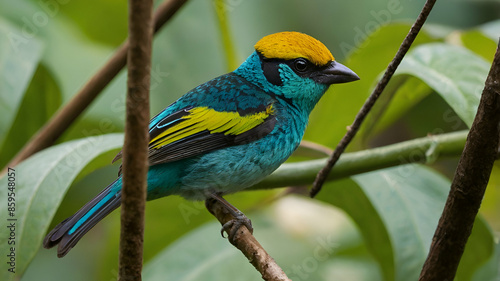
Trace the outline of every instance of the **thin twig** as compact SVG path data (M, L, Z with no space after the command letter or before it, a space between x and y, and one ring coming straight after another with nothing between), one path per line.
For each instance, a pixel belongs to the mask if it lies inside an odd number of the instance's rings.
M378 98L387 85L394 73L415 39L426 20L436 1L437 0L427 0L422 10L400 47L394 58L388 66L383 76L361 109L356 116L354 121L330 157L326 165L317 175L310 193L310 197L315 197L320 190L326 179L329 173L339 158L356 134L365 118L368 114Z
M6 167L12 167L39 151L52 145L84 111L100 93L112 80L126 64L127 60L127 52L129 44L127 39L115 52L114 54L100 70L93 75L90 79L71 100L52 117L29 141L17 154ZM158 7L154 17L155 25L155 32L159 30L188 0L171 0L164 2ZM0 173L4 174L5 168Z
M273 259L265 250L245 226L241 226L232 240L228 239L232 244L242 252L249 261L259 272L264 280L269 281L291 281ZM219 221L222 225L235 218L230 214L228 213L226 207L216 200L208 199L206 202L206 206L210 213L212 213Z
M423 281L440 280L454 280L455 275L467 241L470 234L484 195L492 169L497 154L500 134L500 43L499 43L481 98L477 113L467 138L466 144L457 168L445 206L432 241L429 254L424 264L419 280Z
M153 0L129 0L129 47L127 56L128 66L125 136L123 152L123 185L121 193L122 204L121 209L121 224L118 281L133 280L141 280L143 253L144 216L146 200L148 161L148 148L149 136L148 125L150 116L149 111L149 98L153 29Z

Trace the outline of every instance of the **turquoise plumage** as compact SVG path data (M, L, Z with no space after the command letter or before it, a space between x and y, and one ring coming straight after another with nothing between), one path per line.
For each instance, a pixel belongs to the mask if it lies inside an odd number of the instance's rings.
M153 118L149 126L150 140L147 200L151 200L174 194L193 200L204 200L208 198L215 198L250 187L269 175L287 159L299 145L308 121L309 114L331 84L349 82L359 79L357 75L346 67L336 62L326 47L314 38L298 32L282 32L264 37L255 45L256 49L238 69L207 82L193 89ZM82 236L104 217L120 205L122 179L120 175L117 179L71 217L60 223L45 238L44 247L48 248L58 245L58 256L63 257L77 243ZM122 157L119 153L114 161Z

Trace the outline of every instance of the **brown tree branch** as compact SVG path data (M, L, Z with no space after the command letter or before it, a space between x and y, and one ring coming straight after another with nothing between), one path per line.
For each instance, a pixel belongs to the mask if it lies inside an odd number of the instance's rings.
M310 197L315 197L321 189L331 170L339 158L356 134L365 118L368 114L378 98L387 85L390 79L394 73L415 39L421 29L434 5L437 0L427 0L421 12L402 43L394 58L388 66L382 78L378 83L372 93L368 98L356 116L352 124L331 155L326 165L317 175L310 193Z
M245 226L241 226L238 230L233 239L228 239L232 244L242 252L249 261L260 273L263 279L267 281L291 281L273 259L265 250ZM230 214L228 213L227 208L218 201L211 199L207 199L206 204L207 209L217 218L222 225L235 218Z
M443 212L434 235L429 254L424 264L419 280L423 281L440 280L454 280L455 275L467 241L470 234L477 214L480 207L497 154L500 134L500 43L499 43L481 98L477 113L467 138L466 144L459 162Z
M126 64L127 60L127 54L129 43L128 38L115 52L114 54L100 70L92 76L89 80L70 101L53 116L28 142L17 154L6 167L13 167L25 159L37 152L52 145L84 111L98 95L112 80ZM154 17L155 25L154 32L158 31L188 0L170 0L162 3L157 9ZM4 173L5 169L0 174Z
M148 150L149 136L148 125L150 116L149 111L149 97L153 28L153 0L129 0L129 45L127 57L128 65L125 136L123 152L123 185L121 193L122 204L121 209L121 224L118 281L133 280L141 280L143 252L144 217L146 198L148 163Z

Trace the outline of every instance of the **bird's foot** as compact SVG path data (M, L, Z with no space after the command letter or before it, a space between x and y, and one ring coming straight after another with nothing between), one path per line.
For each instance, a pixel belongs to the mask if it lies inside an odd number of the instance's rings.
M215 194L210 194L210 199L206 200L207 207L210 211L210 208L208 208L209 200L214 200L219 202L224 208L233 218L222 225L221 232L222 237L226 238L224 232L228 233L228 239L232 244L236 235L239 229L244 226L248 229L251 234L253 234L253 227L250 219L249 219L239 210L228 202L218 194L214 193Z
M221 230L221 234L225 239L224 233L225 231L228 235L228 239L232 242L234 241L234 238L237 232L241 227L241 226L245 226L249 231L252 235L253 233L253 227L250 219L244 215L239 209L236 213L232 214L235 218L227 222L222 226Z

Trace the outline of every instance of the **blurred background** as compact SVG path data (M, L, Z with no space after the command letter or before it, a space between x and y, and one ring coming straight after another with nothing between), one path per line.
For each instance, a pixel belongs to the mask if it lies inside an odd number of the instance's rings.
M305 138L330 147L335 146L376 81L361 74L366 71L382 71L391 59L376 60L380 53L368 49L384 50L384 41L377 36L394 36L393 40L387 42L387 51L393 54L404 35L419 13L424 4L423 0L360 0L356 1L328 0L301 1L297 0L190 0L159 32L154 39L151 87L151 114L155 114L195 86L234 69L253 51L253 46L262 36L281 31L300 31L319 39L327 46L338 61L345 63L360 75L365 87L363 93L343 84L329 91L330 96L319 105L312 118ZM127 1L65 0L0 0L0 48L18 47L26 59L24 80L18 79L25 93L17 114L5 115L0 160L2 168L60 106L66 103L106 61L127 36ZM241 209L253 220L257 235L271 240L268 250L278 261L288 265L289 276L296 280L381 280L397 279L397 272L390 279L367 246L358 227L342 209L302 197L289 196L279 200L284 190L247 192L231 196L227 199ZM171 246L163 259L175 265L197 268L209 267L223 275L229 267L210 265L206 260L236 260L246 266L232 271L254 271L240 254L218 235L217 224L201 203L194 203L174 197L149 202L147 206L144 264L158 262L160 252ZM85 236L74 250L63 259L58 259L54 250L40 250L20 280L116 280L119 236L119 212L114 212ZM425 136L429 133L454 131L468 128L438 94L428 94L414 102L398 115L398 120L357 139L349 150L380 146ZM427 23L423 41L455 42L458 36L500 19L500 1L437 1ZM126 72L122 71L58 142L123 131L125 112ZM72 214L116 177L118 165L106 165L77 180L67 193L50 227ZM483 204L482 214L486 219L485 227L495 234L497 243L500 230L499 177L495 176ZM445 177L452 177L458 158L439 160L433 167ZM332 257L326 261L308 258L318 245ZM191 240L220 246L220 250L206 249L206 259L201 258L200 245L194 246ZM480 30L493 38L500 36L499 23ZM2 76L10 76L6 52L0 58ZM209 271L202 271L206 274L200 279L179 278L174 280L223 280ZM491 61L496 42L492 39L483 44ZM100 157L96 162L109 163L117 150ZM2 102L9 103L9 93L0 84ZM351 56L361 53L368 59L365 63ZM249 272L247 280L257 280L259 276ZM378 30L392 24L394 32ZM148 275L151 280L157 280L153 271ZM276 236L284 237L282 243L276 242ZM322 113L331 116L327 121L322 117ZM325 130L333 132L323 138ZM378 49L369 43L378 43ZM329 104L338 110L332 112Z

